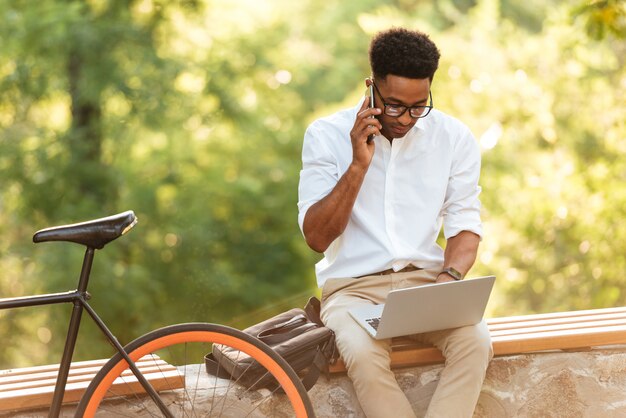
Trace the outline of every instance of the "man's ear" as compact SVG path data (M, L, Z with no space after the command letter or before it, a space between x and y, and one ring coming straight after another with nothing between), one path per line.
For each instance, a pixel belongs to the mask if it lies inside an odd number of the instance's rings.
M368 87L373 84L373 77L369 77L365 79L365 83L366 87Z

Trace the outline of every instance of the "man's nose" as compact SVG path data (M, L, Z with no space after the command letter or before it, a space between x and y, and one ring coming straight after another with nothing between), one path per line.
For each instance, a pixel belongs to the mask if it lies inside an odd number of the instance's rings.
M410 115L410 113L408 109L407 110L404 114L399 117L398 118L399 123L400 123L405 126L406 126L412 123L413 122L413 118Z

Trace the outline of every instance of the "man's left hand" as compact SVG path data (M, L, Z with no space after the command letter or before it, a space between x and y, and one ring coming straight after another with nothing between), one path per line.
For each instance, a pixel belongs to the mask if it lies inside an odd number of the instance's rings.
M441 273L437 276L436 283L443 283L452 281L456 281L455 280L453 277L446 273Z

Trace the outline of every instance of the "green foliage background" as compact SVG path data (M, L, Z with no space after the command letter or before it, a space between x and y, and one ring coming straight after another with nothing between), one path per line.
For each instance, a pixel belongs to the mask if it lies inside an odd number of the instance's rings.
M73 289L84 250L71 244L31 244L31 235L40 228L134 210L141 221L133 232L97 253L91 286L94 306L124 343L155 327L177 322L208 321L243 327L287 307L298 306L316 292L313 265L320 257L307 248L297 227L297 188L302 134L312 119L357 102L363 92L363 80L368 74L367 49L371 36L379 30L400 25L428 31L443 53L433 92L436 106L468 123L483 147L482 198L486 233L473 274L494 273L499 277L488 314L499 315L625 305L626 229L624 223L626 164L622 156L626 150L626 10L622 1L455 0L431 1L410 0L345 2L337 0L210 1L0 0L0 234L0 298ZM1 367L58 362L69 306L0 311ZM109 356L95 328L84 321L77 359Z

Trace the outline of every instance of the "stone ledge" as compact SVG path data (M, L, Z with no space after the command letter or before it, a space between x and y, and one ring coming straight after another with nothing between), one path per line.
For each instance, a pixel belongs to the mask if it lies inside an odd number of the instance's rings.
M594 349L584 352L544 352L495 358L490 364L474 418L526 417L533 418L611 418L626 417L626 345ZM322 377L310 393L319 418L343 417L360 418L364 416L356 400L350 380L344 375L330 377L330 382ZM443 364L396 370L396 375L401 386L412 403L418 417L423 416L438 382Z
M596 348L583 352L547 352L498 357L490 363L474 418L503 418L507 417L524 418L626 418L626 345ZM323 376L309 393L319 418L364 418L355 396L350 379L344 374L335 374L328 380ZM412 403L418 417L423 416L437 384L443 366L439 364L395 370L398 381ZM32 411L13 415L12 417L34 418L47 416L47 411ZM74 407L64 407L61 417L72 417ZM276 411L281 405L272 405L271 410Z

